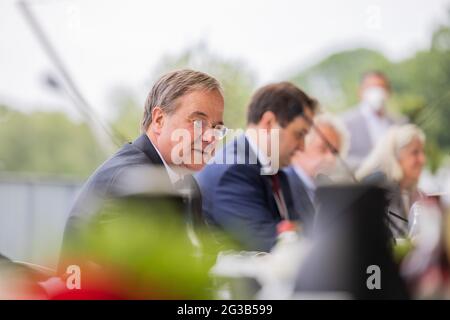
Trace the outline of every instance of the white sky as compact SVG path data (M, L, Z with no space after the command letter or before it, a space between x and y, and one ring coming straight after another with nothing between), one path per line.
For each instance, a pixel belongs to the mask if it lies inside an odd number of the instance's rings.
M380 0L376 1L358 0L335 1L331 0L298 1L276 0L218 0L174 0L154 1L146 0L30 0L34 12L41 22L60 55L91 104L103 115L107 115L111 92L117 86L132 87L142 98L147 94L149 76L162 55L177 52L203 41L211 51L226 58L239 59L255 72L259 83L280 79L317 61L336 50L348 49L364 46L380 50L392 60L402 59L429 45L431 33L440 22L444 22L450 4L450 0ZM53 67L26 23L14 0L0 0L0 102L8 102L24 110L47 107L63 109L73 114L77 114L69 103L43 85L42 77L48 72L55 72Z

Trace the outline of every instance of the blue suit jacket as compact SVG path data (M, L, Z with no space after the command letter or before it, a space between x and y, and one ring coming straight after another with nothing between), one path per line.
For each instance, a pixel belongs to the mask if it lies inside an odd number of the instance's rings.
M246 138L243 134L216 152L213 163L208 165L200 172L195 175L202 194L202 203L203 213L208 223L217 226L238 241L246 250L269 251L276 241L276 226L281 219L272 191L271 176L261 175L261 164L256 160L256 156L251 149ZM294 210L287 178L283 172L279 171L281 185L291 219L299 219L298 215Z
M305 233L310 236L312 233L314 221L315 212L315 208L313 203L308 195L306 187L304 183L297 174L292 166L287 167L283 170L287 175L290 187L291 187L292 197L295 209L298 213L302 222Z

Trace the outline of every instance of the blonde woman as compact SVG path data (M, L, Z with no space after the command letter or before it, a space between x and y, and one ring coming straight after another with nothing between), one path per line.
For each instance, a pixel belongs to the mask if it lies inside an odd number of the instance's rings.
M376 146L374 150L372 151L356 173L357 179L362 179L374 173L383 173L387 181L395 185L391 194L389 210L392 212L389 216L391 230L395 237L400 237L405 236L408 231L408 214L413 203L423 197L423 194L418 190L417 185L424 166L426 162L424 150L425 142L425 136L422 130L418 127L412 124L403 125L392 127Z

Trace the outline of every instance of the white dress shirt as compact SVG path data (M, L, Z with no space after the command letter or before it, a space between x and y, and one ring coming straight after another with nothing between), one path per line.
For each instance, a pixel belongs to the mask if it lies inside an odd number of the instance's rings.
M245 135L246 138L252 151L253 151L261 165L262 166L261 171L263 174L267 174L271 175L275 173L271 165L272 165L272 161L271 160L264 151L260 148L252 135L246 132Z
M169 178L172 184L174 185L179 181L182 179L182 175L177 172L167 164L157 147L152 143L150 139L149 139L162 161L166 169L169 176Z

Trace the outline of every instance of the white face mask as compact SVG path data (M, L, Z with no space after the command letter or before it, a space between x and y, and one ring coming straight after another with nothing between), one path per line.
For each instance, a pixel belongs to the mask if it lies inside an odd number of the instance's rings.
M380 87L372 87L365 89L362 98L365 103L374 111L379 111L383 109L385 104L388 97L387 91L384 89Z

